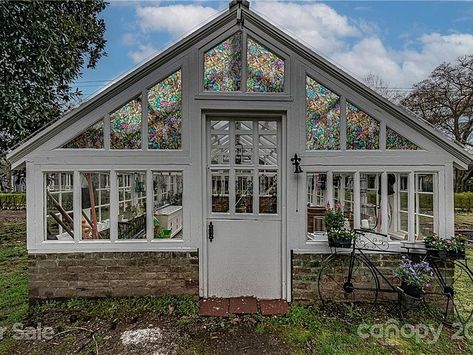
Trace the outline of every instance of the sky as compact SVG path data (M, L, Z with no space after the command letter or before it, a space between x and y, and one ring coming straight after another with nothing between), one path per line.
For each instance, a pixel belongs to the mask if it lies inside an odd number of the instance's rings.
M458 56L473 54L473 2L433 1L286 1L250 0L250 8L356 78L361 79L370 73L377 74L393 87L408 91L413 84L426 78L433 69L441 63L454 61ZM110 4L101 14L106 23L107 56L102 58L94 70L85 69L75 84L83 93L84 100L112 81L173 44L185 35L198 28L228 8L228 1L118 1L109 0Z

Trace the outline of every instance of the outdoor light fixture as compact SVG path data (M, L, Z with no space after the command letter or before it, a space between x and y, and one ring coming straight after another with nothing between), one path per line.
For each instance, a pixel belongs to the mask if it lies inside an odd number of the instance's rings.
M297 174L302 173L303 171L300 166L301 157L300 159L297 154L294 154L294 156L295 157L291 158L292 166L293 164L295 168L294 173Z

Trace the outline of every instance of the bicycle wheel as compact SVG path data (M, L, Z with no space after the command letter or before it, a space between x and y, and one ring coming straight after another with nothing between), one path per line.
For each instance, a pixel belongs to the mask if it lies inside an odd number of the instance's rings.
M473 322L473 274L464 263L456 261L432 260L430 260L434 273L434 277L431 284L427 289L424 295L424 302L427 308L434 318L446 325L465 328L467 324Z
M379 281L373 269L360 257L355 255L352 259L338 255L332 255L323 265L318 276L318 292L322 305L338 307L347 303L363 303L372 304L376 303L378 297ZM350 268L350 260L354 261L351 268L351 278L348 277Z

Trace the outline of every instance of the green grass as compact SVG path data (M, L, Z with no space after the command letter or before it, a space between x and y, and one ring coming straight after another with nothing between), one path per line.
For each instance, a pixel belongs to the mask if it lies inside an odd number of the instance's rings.
M27 257L25 241L25 222L15 223L3 223L0 229L0 326L9 326L24 319L28 310L27 283Z
M473 213L456 212L455 215L455 223L464 224L469 224L473 225Z

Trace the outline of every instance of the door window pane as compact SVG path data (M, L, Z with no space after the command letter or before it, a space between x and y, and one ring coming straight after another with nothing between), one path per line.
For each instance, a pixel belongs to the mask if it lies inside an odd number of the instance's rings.
M230 161L230 149L229 134L211 134L211 155L210 160L211 164L228 164Z
M360 209L361 207L360 216L360 228L380 231L381 223L381 173L360 173Z
M165 171L160 172L153 172L153 221L154 231L153 235L155 239L182 239L183 227L183 206L182 202L183 196L183 176L182 172L176 171Z
M212 194L211 205L212 212L219 213L229 213L229 170L211 170L211 184Z
M235 134L235 164L239 165L240 164L251 165L253 162L253 135L247 134Z
M436 221L435 201L436 197L435 191L437 191L434 185L434 174L418 173L417 172L415 184L416 185L415 198L416 232L415 230L416 239L421 240L426 236L435 233Z
M253 213L253 170L235 170L235 213Z
M278 186L277 171L265 170L259 170L259 213L268 214L277 214L277 196Z
M73 191L73 172L51 172L45 174L45 197L46 205L44 219L45 217L46 240L67 240L72 241L74 238Z
M80 174L81 180L81 207L82 211L81 222L81 239L85 240L102 239L110 239L110 192L109 173L97 172L83 172Z
M147 193L146 188L146 172L121 172L117 174L118 200L119 205L118 216L118 239L146 239L146 197Z

